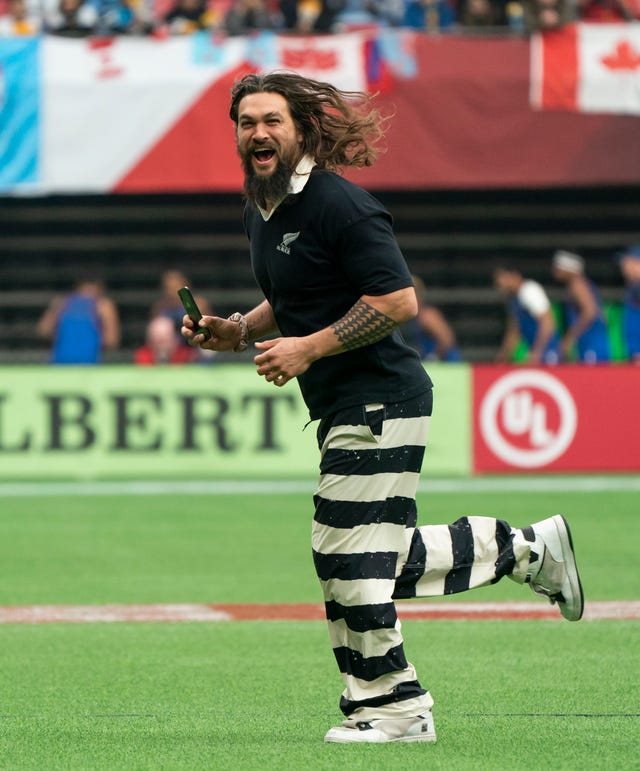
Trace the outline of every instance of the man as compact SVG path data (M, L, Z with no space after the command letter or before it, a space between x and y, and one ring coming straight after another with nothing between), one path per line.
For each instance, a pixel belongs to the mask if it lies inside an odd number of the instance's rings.
M326 742L435 742L431 697L406 659L394 599L447 594L491 583L505 574L558 602L562 614L575 621L581 616L583 599L568 528L559 515L519 531L491 518L465 517L452 525L416 528L415 496L431 407L431 383L414 351L403 342L397 327L418 313L412 279L394 237L388 212L370 195L333 172L341 167L370 165L375 159L373 143L381 134L382 118L373 110L333 87L292 74L246 75L232 90L230 115L236 127L237 148L244 168L247 203L244 219L254 272L266 299L246 315L234 314L228 320L207 316L199 322L213 333L207 343L186 316L182 333L188 340L214 350L244 350L250 341L279 330L279 336L257 343L256 372L280 388L296 377L313 420L319 418L320 478L316 494L312 541L315 568L322 585L332 647L345 684L340 705L348 720L325 735Z
M426 303L427 291L424 281L418 276L413 275L413 279L418 301L418 312L416 317L408 321L403 330L408 341L417 352L422 360L453 363L462 362L462 357L456 339L455 333L442 312L437 308Z
M120 342L120 323L118 311L114 302L106 296L103 282L93 277L79 279L70 293L53 299L38 322L38 332L41 337L53 340L51 355L51 363L55 364L84 365L101 363L103 350L116 350Z
M552 272L555 279L566 286L569 296L569 302L566 309L567 328L560 342L561 358L568 361L575 347L578 361L589 364L608 362L610 358L609 338L600 295L596 286L585 274L584 260L581 256L562 250L556 250L552 262Z
M509 298L507 325L501 346L496 357L497 362L510 362L519 342L523 340L528 348L527 363L534 365L541 364L557 364L560 357L558 333L550 302L542 286L537 282L524 278L517 266L510 264L500 264L495 267L493 275L494 286Z
M640 244L632 244L617 255L618 261L626 286L623 305L623 335L627 356L631 363L640 364Z
M134 351L134 363L141 366L166 365L166 364L175 365L194 363L197 358L197 351L192 347L184 344L183 338L179 335L171 318L160 315L152 319L147 326L145 344Z
M161 316L169 318L173 323L181 345L187 348L186 341L179 334L182 324L182 318L184 314L184 307L177 293L180 288L190 285L190 280L181 270L172 268L163 271L160 281L162 293L154 302L151 307L150 314L151 319ZM203 315L208 315L210 311L210 306L206 298L197 294L194 298Z

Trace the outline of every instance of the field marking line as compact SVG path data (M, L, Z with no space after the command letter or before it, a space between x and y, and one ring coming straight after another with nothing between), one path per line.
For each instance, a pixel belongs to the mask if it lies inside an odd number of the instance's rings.
M217 622L235 620L228 613L206 604L141 604L137 605L111 604L90 606L84 605L60 605L0 606L0 623L26 623L30 624L51 623L107 623L131 621L136 622Z
M0 482L0 498L24 497L99 496L185 495L292 494L313 494L317 484L315 480L167 480L152 480L90 481L50 481ZM462 494L514 492L540 493L559 492L640 492L640 475L564 476L525 476L442 478L430 479L424 474L418 486L419 493L455 493Z
M218 622L241 621L302 621L325 620L324 606L320 603L261 604L216 604L193 603L189 604L145 604L0 606L0 624L90 623L147 622ZM436 601L432 603L416 602L398 602L398 615L403 620L450 620L455 621L476 620L562 620L557 608L539 602L497 602L457 603ZM604 601L587 603L583 619L587 621L610 620L640 620L640 601Z

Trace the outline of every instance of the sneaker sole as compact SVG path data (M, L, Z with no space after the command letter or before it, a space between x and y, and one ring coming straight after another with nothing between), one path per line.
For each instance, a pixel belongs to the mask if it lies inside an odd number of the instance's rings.
M413 743L418 742L432 743L436 743L436 736L432 734L426 734L423 736L410 737L390 740L393 742Z
M436 743L436 735L431 733L427 733L409 737L391 738L387 738L377 741L368 741L364 739L359 739L335 737L329 738L325 737L324 740L327 743L341 743L345 744L356 743L414 743L419 742L432 743Z
M584 607L584 594L576 563L573 541L570 528L565 518L561 515L555 515L553 519L558 535L563 560L567 574L567 578L570 586L573 603L559 602L558 605L563 617L570 621L577 621L582 618Z
M337 727L330 729L324 737L324 741L330 743L341 743L345 744L354 743L414 743L419 742L432 743L436 743L436 734L433 720L430 716L424 719L423 726L427 729L419 733L407 734L397 737L390 736L381 730L374 728L362 731L351 728L342 727Z

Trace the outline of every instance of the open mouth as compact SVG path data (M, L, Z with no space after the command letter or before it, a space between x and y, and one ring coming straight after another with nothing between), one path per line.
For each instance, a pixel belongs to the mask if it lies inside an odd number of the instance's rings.
M253 152L253 156L259 164L267 164L275 155L275 150L271 149L258 149Z

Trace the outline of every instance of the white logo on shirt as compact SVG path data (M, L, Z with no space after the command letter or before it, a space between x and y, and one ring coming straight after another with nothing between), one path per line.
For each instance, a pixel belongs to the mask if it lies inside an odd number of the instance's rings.
M290 254L290 245L300 236L300 231L294 233L285 233L283 236L282 241L276 248L280 251L288 255Z

